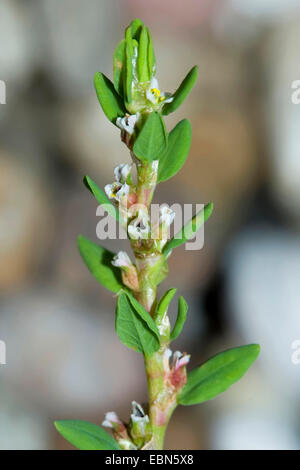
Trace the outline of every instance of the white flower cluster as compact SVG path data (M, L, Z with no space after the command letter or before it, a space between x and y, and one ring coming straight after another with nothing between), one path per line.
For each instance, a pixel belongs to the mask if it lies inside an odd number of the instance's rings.
M103 422L102 421L102 426L107 427L113 429L118 425L122 423L115 412L108 412L105 414L105 418Z
M135 218L129 223L128 228L128 233L130 238L134 240L138 240L145 239L149 238L150 230L150 224L149 217L147 212L141 209L140 208L137 212L137 217Z
M134 131L135 126L138 121L140 117L140 113L137 112L136 114L132 115L126 115L124 118L118 117L116 121L116 125L122 130L126 132L130 135L132 135Z
M190 359L190 355L189 355L185 353L181 353L180 351L176 351L173 353L170 349L166 349L164 353L164 369L167 371L176 371L180 368L187 365Z
M130 268L132 265L132 263L127 253L123 251L121 251L116 254L111 262L112 265L116 267L123 268Z
M128 178L131 172L132 164L119 164L114 170L115 181L111 184L107 184L104 188L106 194L110 199L114 199L119 202L122 197L127 197L130 191L130 186L127 184Z

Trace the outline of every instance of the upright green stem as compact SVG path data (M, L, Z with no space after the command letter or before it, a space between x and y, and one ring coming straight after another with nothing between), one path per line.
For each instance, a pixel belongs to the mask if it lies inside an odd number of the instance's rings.
M168 366L168 358L166 354L167 345L162 345L160 349L150 357L145 356L145 367L147 379L149 398L149 417L152 428L153 436L150 448L159 450L163 449L164 437L169 420L176 406L176 395L173 388L168 382L167 378ZM146 257L144 261L145 265L141 276L144 280L141 290L137 296L139 301L149 313L153 315L153 310L156 303L156 290L149 286L147 279L148 269L152 270L152 263Z
M150 357L145 357L145 366L147 378L149 398L149 416L153 434L152 448L159 450L163 449L165 432L171 416L176 406L176 396L172 387L169 387L166 380L166 375L165 352L166 348L164 345L159 351L155 353Z
M164 437L167 425L172 413L176 406L176 393L173 386L168 381L168 374L169 370L168 357L166 354L167 344L163 344L159 350L150 357L145 356L145 368L147 379L149 398L149 417L152 430L152 441L148 444L147 448L155 449L159 450L163 449ZM157 301L156 297L157 285L164 269L165 261L163 256L156 248L152 240L142 242L133 241L132 246L135 256L139 282L139 291L135 293L137 299L150 315L154 316ZM137 165L138 176L137 193L137 203L143 205L145 209L149 212L151 202L156 185L158 167L157 162L142 163L138 160Z
M136 162L138 176L137 193L138 203L144 205L148 209L149 209L155 189L157 180L158 162L157 160L155 161L143 163L140 161L132 154L132 155Z

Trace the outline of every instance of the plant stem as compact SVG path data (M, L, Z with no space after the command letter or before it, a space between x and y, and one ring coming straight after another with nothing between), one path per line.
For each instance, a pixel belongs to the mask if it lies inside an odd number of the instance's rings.
M145 368L147 380L149 399L149 417L152 428L152 436L151 449L163 450L164 436L169 420L176 406L176 394L174 394L174 388L168 384L167 376L168 368L168 359L165 354L168 345L162 345L159 351L155 352L151 357L145 356ZM153 267L153 261L155 264L159 263L158 257L149 256L145 256L141 262L137 258L137 267L139 272L140 286L140 291L136 295L137 300L141 303L148 312L153 315L156 303L156 287L149 281Z
M159 450L163 450L164 438L168 423L173 412L176 407L176 397L173 390L168 387L166 382L165 359L164 355L166 347L164 346L150 357L145 357L145 366L147 378L149 398L149 416L152 427L153 437L152 444L154 449Z
M145 368L147 379L149 399L149 417L152 430L152 440L145 448L150 449L163 450L165 432L170 418L176 406L176 393L173 386L169 383L168 378L169 367L168 358L165 354L168 344L162 343L160 349L151 356L145 356ZM131 244L134 251L139 282L139 291L135 293L135 297L150 315L154 316L156 304L157 286L161 279L165 269L165 263L164 256L158 251L151 240L143 242L145 243L136 243L134 240ZM137 187L137 200L138 204L142 204L149 214L150 206L155 189L157 178L158 162L142 163L137 161L138 182Z

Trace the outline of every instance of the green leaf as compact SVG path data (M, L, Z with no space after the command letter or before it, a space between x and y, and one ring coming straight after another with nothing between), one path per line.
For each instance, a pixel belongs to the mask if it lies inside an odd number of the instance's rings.
M138 135L133 147L134 154L143 161L151 161L156 160L161 153L166 149L167 145L167 135L162 117L156 112L151 112L147 118L141 130Z
M126 28L125 33L125 37L126 43L128 47L130 55L133 56L134 48L133 43L132 26L131 24Z
M147 324L150 330L154 333L158 340L159 342L160 340L160 335L156 325L152 317L151 316L145 309L133 296L133 295L128 292L124 294L126 294L133 308L137 311L140 316Z
M123 96L126 89L126 43L129 42L130 56L132 56L134 43L133 39L138 41L141 31L143 25L142 21L137 18L132 21L126 30L125 37L128 39L123 39L118 45L115 50L114 55L114 82L115 88L119 94L119 95Z
M144 25L142 21L140 19L136 18L130 23L131 33L132 38L137 40L138 42L141 32L141 30Z
M156 310L156 320L160 320L162 319L170 304L173 298L177 291L177 289L175 288L171 288L164 294L159 303Z
M178 312L176 321L173 329L170 336L170 340L173 341L179 336L182 330L186 320L188 308L188 304L182 296L180 296L178 300Z
M61 420L59 421L55 421L54 424L57 430L65 439L76 447L81 450L121 450L119 444L105 431L100 427L90 422L79 420Z
M177 124L169 134L168 139L168 144L167 148L161 156L160 155L159 162L158 177L157 182L166 181L172 177L181 169L185 162L191 146L191 125L189 120L185 119Z
M117 118L124 116L126 111L121 97L117 93L112 82L103 74L99 72L95 73L94 83L95 87L97 96L104 113L111 122L115 124Z
M119 214L117 210L113 204L111 202L106 195L96 184L88 175L84 176L83 181L85 185L90 191L94 196L99 204L105 206L105 208L109 215L113 216L116 220L119 220Z
M92 242L83 236L81 234L78 238L78 246L80 254L88 269L99 282L105 287L113 292L118 293L122 288L124 291L124 285L122 284L121 273L120 269L110 264L115 254Z
M159 349L160 345L159 333L153 319L150 315L132 296L125 293L123 293L118 297L118 301L116 311L116 331L119 338L126 346L136 351L141 352L146 355L150 355Z
M126 54L126 42L124 38L118 45L114 51L113 62L113 67L114 85L115 89L120 96L123 96L124 88L125 76Z
M176 91L173 96L173 101L169 103L166 103L162 109L162 114L167 115L174 111L181 105L188 95L193 87L196 81L198 73L198 67L194 66L187 75L182 82L179 87Z
M189 405L198 404L214 398L221 393L227 390L228 388L242 377L259 355L260 347L257 343L230 349L215 356L199 367L189 373L186 385L183 388L178 398L178 402L183 405Z
M175 248L183 244L194 236L201 226L207 221L211 214L213 210L213 203L209 203L205 205L204 209L202 209L185 225L182 228L171 240L167 242L163 250L163 253L165 257Z
M148 36L149 40L148 56L148 60L149 74L150 79L155 75L156 71L156 62L154 50L152 37L150 32L148 28L147 29Z
M139 81L141 82L145 82L150 80L150 78L148 70L148 52L149 42L147 30L145 26L143 26L140 34L138 52L137 65Z
M126 62L125 83L125 91L126 103L129 104L132 100L132 92L133 70L133 64L132 66L133 52L131 52L132 48L133 50L132 41L130 38L130 44L126 39L126 49L125 47L126 55Z

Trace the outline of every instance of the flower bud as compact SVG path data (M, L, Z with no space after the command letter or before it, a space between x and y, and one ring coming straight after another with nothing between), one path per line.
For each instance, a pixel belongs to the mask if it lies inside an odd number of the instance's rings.
M125 270L129 269L133 265L127 253L123 251L121 251L116 254L111 262L113 266L121 268Z
M125 450L136 450L136 447L129 437L128 434L127 429L124 423L120 420L115 412L107 412L104 421L102 422L102 426L112 429L114 437L118 442L121 448Z
M129 115L128 113L124 118L118 117L116 121L116 125L122 130L126 132L131 136L134 132L135 126L139 119L140 115L141 114L137 112L136 114Z
M119 428L124 426L124 425L120 420L115 412L108 412L105 414L105 418L103 422L102 421L102 426L110 428L114 430L116 430Z
M139 291L139 284L137 271L135 266L134 266L126 252L121 251L116 254L111 262L113 266L118 267L122 270L122 280L125 285L134 291Z
M134 401L132 403L132 413L130 419L129 430L130 428L130 434L135 444L139 447L143 446L145 442L151 439L151 426L149 420L149 416L145 414L145 413L141 405Z
M138 216L129 223L128 227L128 231L129 237L133 240L141 240L148 239L150 234L150 227L149 218L147 213L143 211L138 211Z
M130 191L130 187L127 183L123 184L122 184L118 182L115 182L111 184L107 184L104 188L104 190L109 199L114 199L118 202L120 202L121 198L123 198L128 196Z
M180 390L185 384L187 379L186 371L186 367L185 367L188 363L190 359L190 355L177 351L173 353L170 349L166 349L164 353L164 368L166 375L167 380L176 390Z
M119 182L123 184L129 182L127 181L131 173L132 165L133 164L120 164L114 168L114 174L116 182Z
M123 97L126 108L131 115L135 115L139 112L144 112L159 111L165 103L170 103L173 99L170 93L164 93L159 90L158 82L155 77L156 71L155 57L152 38L148 28L138 19L134 19L126 29L124 38L117 47L114 54L114 82L115 88L119 94ZM128 116L117 118L117 126L124 130L130 135L132 135L134 128Z

